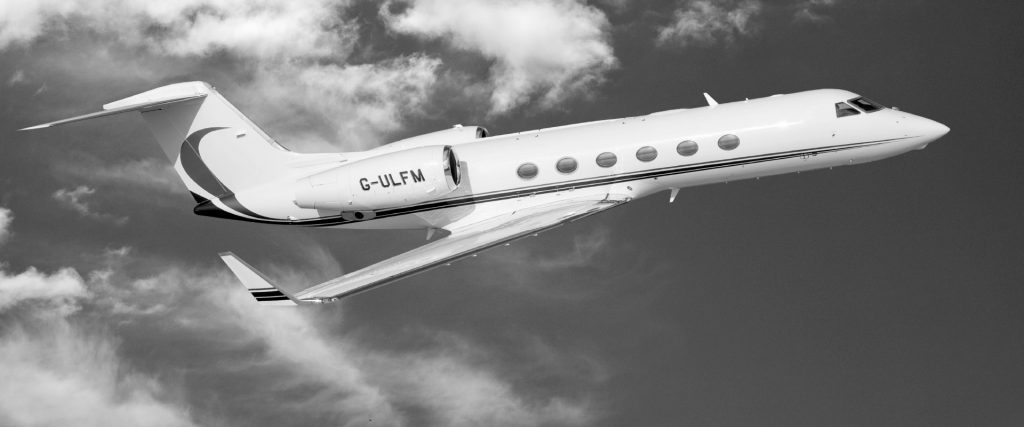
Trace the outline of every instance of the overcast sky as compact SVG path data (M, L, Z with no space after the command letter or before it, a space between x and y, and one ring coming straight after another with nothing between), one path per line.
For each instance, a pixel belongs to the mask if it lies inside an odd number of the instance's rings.
M1024 203L1021 35L1017 2L846 0L513 1L207 0L25 0L0 3L0 426L492 425L779 425L1024 425ZM923 151L855 167L686 189L671 206L661 195L333 304L288 310L258 307L215 255L231 250L294 291L420 245L425 235L409 231L359 232L267 226L194 216L191 199L136 114L27 133L15 129L96 110L104 103L172 82L206 80L287 147L304 151L359 150L457 124L482 125L498 133L703 105L703 90L724 102L825 87L848 89L949 125L952 133Z

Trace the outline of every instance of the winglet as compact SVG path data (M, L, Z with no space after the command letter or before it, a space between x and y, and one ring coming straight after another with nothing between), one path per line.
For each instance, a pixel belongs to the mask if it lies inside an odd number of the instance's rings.
M718 105L719 103L714 99L706 92L703 93L703 94L709 106L714 107Z
M261 305L276 306L294 306L299 303L290 295L283 292L269 282L266 277L230 252L224 252L219 254L224 262Z

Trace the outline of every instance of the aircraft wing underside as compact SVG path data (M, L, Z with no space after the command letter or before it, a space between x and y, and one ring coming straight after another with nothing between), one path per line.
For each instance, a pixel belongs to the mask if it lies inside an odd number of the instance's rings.
M404 253L290 295L272 287L274 295L282 295L274 300L274 305L301 303L317 303L328 302L417 274L461 258L473 255L483 250L514 240L541 232L627 202L628 198L601 193L571 197L561 196L550 202L524 207L520 201L501 201L489 206L487 211L495 213L484 218L471 218L472 222L467 224L460 223L449 235ZM262 304L265 299L261 293L266 292L269 285L262 275L243 262L237 262L233 254L225 253L222 257L236 275Z

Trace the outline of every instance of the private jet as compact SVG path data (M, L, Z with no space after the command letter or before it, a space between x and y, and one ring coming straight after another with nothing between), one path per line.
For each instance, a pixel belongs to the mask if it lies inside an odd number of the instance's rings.
M424 229L428 244L298 292L287 292L229 251L219 256L261 305L291 305L330 302L420 273L491 248L617 207L645 196L666 192L672 202L681 188L870 162L924 148L947 133L950 128L929 119L888 107L846 90L823 89L720 104L705 92L707 106L491 136L484 127L461 125L387 144L367 151L332 153L297 153L276 142L204 81L166 85L104 105L102 111L26 128L38 129L128 112L139 112L196 202L194 214L264 224L357 229Z

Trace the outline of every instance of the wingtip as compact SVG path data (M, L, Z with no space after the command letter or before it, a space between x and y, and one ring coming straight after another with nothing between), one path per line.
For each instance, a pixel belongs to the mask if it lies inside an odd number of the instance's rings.
M219 254L223 261L241 283L256 300L260 305L275 306L295 306L299 303L289 294L282 291L258 271L230 252L220 252Z
M17 130L20 131L27 131L41 129L50 127L51 125L47 123L48 124L42 124L24 128Z

